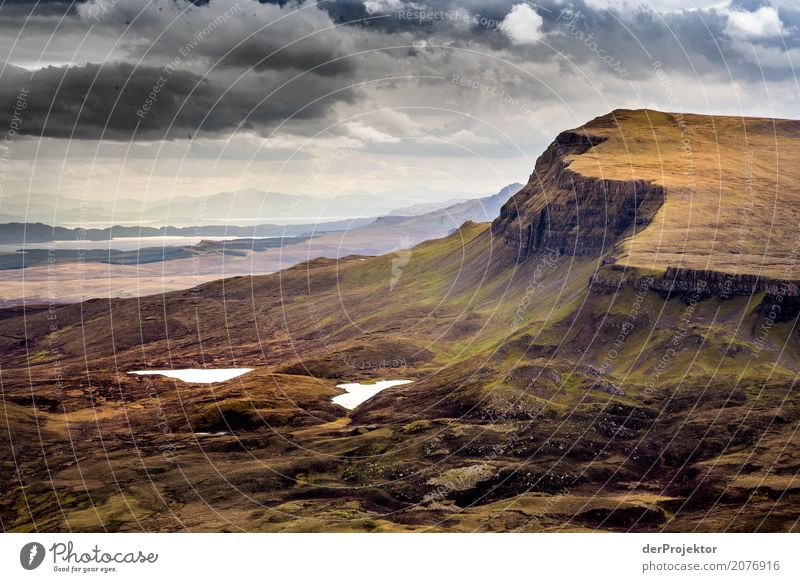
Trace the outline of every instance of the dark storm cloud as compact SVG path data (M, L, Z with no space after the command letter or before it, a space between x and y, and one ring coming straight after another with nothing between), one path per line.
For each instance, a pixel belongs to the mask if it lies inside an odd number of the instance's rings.
M322 51L304 51L300 53L289 51L283 52L278 45L273 44L266 40L256 39L245 43L233 49L220 60L219 66L226 67L253 69L257 71L281 69L292 69L298 71L314 70L317 74L326 75L341 75L353 72L355 68L355 63L345 55ZM264 55L272 55L269 59Z
M784 62L772 63L763 69L743 43L773 49L779 53L800 47L800 8L776 8L785 27L780 36L743 39L730 25L731 14L735 13L751 19L758 19L754 12L766 5L761 1L738 0L730 6L696 10L655 11L643 3L637 7L635 2L628 3L624 10L599 8L580 0L567 2L548 0L534 3L521 0L497 0L485 2L474 0L431 0L427 2L374 2L372 12L363 8L364 3L349 1L322 4L337 22L361 13L385 17L359 24L389 34L404 33L433 41L454 41L498 51L509 51L521 58L540 62L552 58L554 49L578 66L592 63L598 51L624 62L631 78L651 76L653 61L659 61L665 70L695 71L700 75L727 75L748 80L794 78L795 72L788 57ZM543 44L517 45L503 32L501 23L516 4L532 6L542 20ZM564 26L568 21L573 23L569 29Z
M2 7L0 17L0 21L12 18L18 19L22 18L45 17L61 17L65 15L76 15L76 6L83 2L74 2L54 1L44 0L38 3L30 0L5 0Z
M0 9L0 21L8 53L0 58L11 63L90 62L86 65L49 67L34 74L10 66L0 80L0 107L7 112L23 83L31 89L23 133L59 137L128 139L161 137L168 131L170 138L199 132L227 132L239 126L263 132L317 98L346 86L380 78L424 75L446 79L456 75L490 79L497 85L519 86L519 69L558 64L562 74L524 90L544 103L569 92L565 79L581 76L612 84L652 79L654 61L666 72L724 82L781 81L795 77L787 52L799 47L800 10L782 7L774 14L756 14L763 6L746 0L712 9L660 12L644 7L626 10L600 9L581 0L525 3L520 0L434 0L422 3L393 0L342 0L334 2L252 2L248 0L212 0L208 3L125 1L111 6L108 0L73 5L63 2L46 2L49 7L71 7L68 17L44 16L29 21L14 15L32 4L18 1ZM503 22L520 3L532 8L540 23L531 43L509 33ZM349 89L301 110L298 120L324 120L336 101L354 102L361 89ZM192 45L191 55L173 68L144 115L140 115L166 64L172 61ZM385 90L413 103L414 95L411 82L384 83ZM196 34L226 10L233 11L198 43L192 44ZM297 74L301 76L249 114L262 97ZM65 48L77 45L91 24L91 36L79 54L67 56ZM752 28L747 38L731 24L731 14ZM762 19L778 14L782 25L778 35ZM37 54L55 30L51 53ZM226 95L225 88L241 74L241 78ZM422 12L433 16L408 17ZM11 45L19 31L21 41Z
M237 128L263 130L290 117L301 120L325 116L335 101L353 101L354 93L349 90L339 91L330 99L312 103L325 81L316 78L301 79L276 93L272 98L260 103L269 91L264 83L242 83L230 88L187 71L143 67L135 68L131 64L120 63L101 66L91 64L78 67L49 67L33 72L8 65L0 81L0 110L12 112L23 94L25 103L17 133L23 135L86 139L104 138L117 140L165 138L181 138L197 133L227 133Z
M52 7L56 6L69 7L74 7L75 5L83 3L86 0L77 0L75 1L67 0L4 0L3 5L6 6L23 6L32 7Z
M651 72L654 61L658 61L665 70L680 71L690 75L709 76L719 78L731 77L744 81L760 80L763 75L772 80L793 78L795 73L789 61L764 69L753 61L749 46L783 48L785 43L788 48L797 48L800 44L796 29L788 26L783 35L753 39L742 39L741 35L730 29L730 9L691 10L660 13L644 7L623 14L614 10L600 10L576 1L547 14L544 20L554 22L565 33L561 38L554 38L553 44L578 63L590 62L596 55L575 31L580 31L584 37L592 35L591 41L600 49L625 63L633 78L647 77ZM780 12L784 23L795 22L800 18L800 12L785 10ZM564 24L570 14L576 18L570 31Z
M121 45L134 57L146 53L148 59L163 58L170 59L190 45L193 59L204 59L209 66L261 70L291 69L297 71L315 70L317 75L340 75L352 72L356 65L345 57L357 50L355 43L358 34L356 30L343 28L349 21L334 23L329 14L313 3L296 3L282 8L277 2L260 4L247 0L217 0L201 6L193 6L183 1L164 6L135 0L122 7L105 10L101 1L83 9L84 20L96 18L95 28L101 30L124 31ZM213 28L210 34L203 35L202 42L192 43L196 33L209 25Z

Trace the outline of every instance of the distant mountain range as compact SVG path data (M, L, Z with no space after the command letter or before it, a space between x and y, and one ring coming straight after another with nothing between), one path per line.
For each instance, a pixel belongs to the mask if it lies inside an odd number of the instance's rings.
M414 205L400 209L382 218L361 218L324 222L297 224L259 224L251 226L208 225L198 226L169 226L161 227L116 225L112 227L81 229L50 225L39 222L11 222L0 225L0 244L25 244L84 239L90 241L101 241L116 238L169 236L204 237L226 236L231 237L250 237L297 236L356 229L370 225L383 226L389 223L407 228L411 239L416 242L445 235L466 221L485 222L494 219L499 213L501 206L523 186L518 183L508 185L492 196L462 201L444 207L431 204L435 209L426 213L418 213L427 205ZM252 200L258 196L254 193L233 193L231 200L238 198ZM227 192L215 196L224 198L228 197Z
M33 223L24 223L16 222L0 224L0 244L26 244L45 243L55 241L73 241L81 238L88 241L99 241L122 238L171 236L196 237L264 237L291 236L338 231L365 225L373 222L375 218L363 218L326 222L315 224L294 224L290 225L262 224L250 226L209 225L203 226L167 227L127 226L116 225L106 228L85 229L81 234L81 229L47 225L39 222Z
M78 198L37 193L12 195L5 198L0 209L0 222L15 222L42 223L68 227L122 224L159 226L168 224L175 227L215 224L221 225L314 223L359 217L379 217L416 204L431 205L424 209L409 210L409 214L418 214L451 204L454 200L475 199L473 194L415 187L394 189L382 192L347 192L324 198L306 195L285 194L251 189L232 192L222 192L207 197L181 196L155 201L128 199L84 201Z

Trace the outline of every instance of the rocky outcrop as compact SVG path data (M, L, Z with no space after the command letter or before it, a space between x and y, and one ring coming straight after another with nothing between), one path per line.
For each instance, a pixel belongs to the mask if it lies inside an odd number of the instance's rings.
M523 260L535 252L546 249L572 255L600 255L607 251L623 233L649 223L663 203L665 192L664 188L644 180L618 181L585 176L569 169L570 157L585 153L606 139L576 131L562 132L540 157L527 185L514 196L502 207L500 215L492 224L492 232L517 250L518 259Z
M591 278L590 283L594 291L613 292L623 286L632 286L638 289L646 289L664 294L677 295L697 294L727 298L734 296L747 296L763 292L769 298L800 298L800 284L796 281L771 279L754 275L725 273L711 270L698 270L670 267L660 277L644 276L637 276L634 271L624 272L621 267L607 267L595 273Z

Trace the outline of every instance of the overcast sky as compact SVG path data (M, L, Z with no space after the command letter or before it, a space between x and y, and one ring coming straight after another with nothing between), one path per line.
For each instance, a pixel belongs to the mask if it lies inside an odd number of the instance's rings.
M131 197L153 199L247 188L328 196L347 191L380 191L418 186L476 194L494 191L508 182L526 181L537 157L557 133L617 108L641 108L721 114L800 117L800 92L793 65L800 62L800 12L795 1L599 1L435 1L367 0L261 3L248 0L213 0L195 5L183 0L93 0L86 2L7 0L0 6L0 130L6 136L0 154L1 193L44 192L95 198Z

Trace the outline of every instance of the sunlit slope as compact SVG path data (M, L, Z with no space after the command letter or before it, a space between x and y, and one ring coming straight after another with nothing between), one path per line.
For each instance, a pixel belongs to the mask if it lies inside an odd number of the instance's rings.
M608 262L661 232L683 190L658 175L664 162L646 160L647 146L668 144L671 134L637 148L604 132L629 135L606 119L560 134L538 161L531 181L506 205L493 225L466 223L448 236L385 255L317 258L267 276L229 278L182 291L134 299L95 300L61 307L33 306L0 312L0 352L6 440L0 439L0 453L13 461L0 469L0 524L13 531L410 531L796 531L800 501L800 402L794 382L800 370L799 300L791 296L778 300L765 289L723 295L623 283L623 267ZM252 367L254 372L221 385L191 385L160 377L132 377L129 370ZM343 381L412 380L383 391L351 411L332 403ZM694 234L695 209L688 232L714 257L724 236L735 242L741 229L709 228L717 237ZM713 180L698 171L692 200ZM737 217L734 209L713 207L718 214ZM648 120L657 115L639 111L630 119ZM754 244L768 239L742 229ZM703 256L687 247L686 260Z
M623 241L615 253L615 259L632 266L663 269L669 266L795 279L794 262L799 247L800 200L800 121L665 113L649 110L618 110L590 122L574 132L605 139L584 153L571 157L569 169L582 175L622 181L645 180L666 188L664 203L648 226Z

